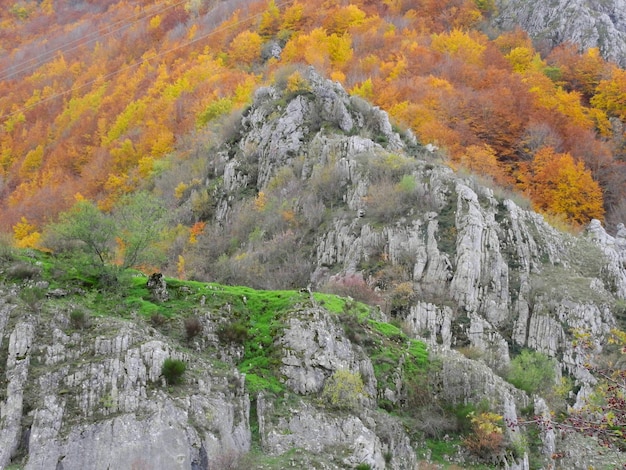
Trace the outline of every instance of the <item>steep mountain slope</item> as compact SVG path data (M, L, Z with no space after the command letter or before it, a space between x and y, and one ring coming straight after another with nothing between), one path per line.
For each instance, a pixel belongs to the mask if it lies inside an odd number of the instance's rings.
M441 459L440 445L448 446L450 457L466 465L478 459L442 436L461 432L454 412L469 426L468 411L487 419L491 410L508 423L499 427L502 441L481 458L509 468L584 468L625 463L620 452L601 453L593 441L558 432L552 425L530 431L516 423L537 414L549 419L548 408L584 403L595 381L585 364L589 358L578 339L584 335L592 358L600 358L626 294L626 236L609 237L596 222L581 237L559 233L539 216L466 176L458 175L440 163L433 148L422 147L410 133L392 128L386 114L309 69L292 69L273 87L259 89L251 106L240 115L221 121L222 144L202 146L163 174L154 186L178 220L200 218L205 225L195 241L171 247L182 274L210 280L247 281L262 287L301 287L290 291L269 291L169 280L158 298L150 294L144 276L136 276L112 290L86 284L73 261L34 253L29 261L3 251L0 315L0 356L3 366L0 426L0 466L29 469L128 468L370 468L413 469L419 460ZM501 378L524 346L556 360L548 366L552 383L533 397ZM181 384L167 383L162 367L167 358L182 360L188 367ZM560 377L572 381L563 397L548 396ZM179 185L182 167L193 168L188 184ZM340 291L353 299L317 293L321 289ZM366 299L372 307L355 302Z
M578 45L583 50L598 47L605 58L626 67L626 3L622 0L600 1L578 0L574 1L562 0L520 1L496 0L497 13L492 20L500 28L511 29L518 26L525 30L543 46L551 48L568 41Z
M119 198L162 171L162 160L177 150L190 135L221 114L247 106L257 85L271 84L282 67L305 63L390 113L394 121L410 127L419 138L444 148L453 164L471 168L528 193L538 210L559 213L575 224L606 216L612 232L619 221L626 189L624 87L623 71L595 55L566 54L542 57L526 35L518 31L492 38L483 32L492 2L469 0L340 1L336 0L286 1L202 0L167 2L150 0L91 2L22 1L0 8L0 231L19 231L21 245L27 246L58 213L69 208L78 194L110 210ZM578 187L569 193L555 190L563 180ZM537 168L547 154L552 165L544 175ZM584 198L584 202L566 205L554 199Z

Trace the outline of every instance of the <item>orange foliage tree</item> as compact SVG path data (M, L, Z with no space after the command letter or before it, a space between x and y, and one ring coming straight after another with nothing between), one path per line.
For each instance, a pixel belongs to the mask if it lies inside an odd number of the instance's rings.
M530 194L536 209L548 213L562 215L568 221L578 225L588 223L592 218L603 219L604 214L602 192L597 182L593 180L590 171L586 169L583 163L575 161L569 153L557 153L550 147L542 147L535 155L531 163L523 185L524 189Z

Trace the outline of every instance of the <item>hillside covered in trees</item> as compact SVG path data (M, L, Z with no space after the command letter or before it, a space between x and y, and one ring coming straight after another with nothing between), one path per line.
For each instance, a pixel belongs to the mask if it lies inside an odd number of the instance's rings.
M624 133L626 93L626 71L601 58L596 48L581 52L568 43L540 53L522 30L498 31L489 24L495 8L493 2L480 0L290 1L86 1L2 1L0 21L0 230L13 231L23 247L36 244L43 227L82 198L95 202L106 212L121 198L197 152L199 135L210 135L220 117L246 109L257 86L277 82L293 64L307 64L351 91L387 111L398 128L411 129L421 143L432 143L442 150L449 164L491 177L496 183L527 195L536 209L574 225L586 224L591 218L605 219L610 229L623 218L626 177ZM179 195L192 182L180 180ZM190 230L203 217L188 221Z

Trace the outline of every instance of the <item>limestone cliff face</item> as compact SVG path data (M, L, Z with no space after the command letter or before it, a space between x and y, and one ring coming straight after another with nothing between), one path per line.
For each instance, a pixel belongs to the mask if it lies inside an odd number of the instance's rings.
M24 469L134 468L204 468L228 454L245 452L250 449L249 400L243 386L243 377L234 369L217 375L210 365L195 357L174 351L166 339L130 322L107 319L90 326L99 334L68 333L67 316L60 314L51 322L43 323L34 315L16 317L15 304L1 304L0 309L0 339L9 337L7 352L3 393L0 410L0 468L5 468L18 455L27 456ZM161 372L163 361L168 357L184 359L198 372L182 396L173 396L163 390ZM2 298L10 294L2 290Z
M368 218L368 209L376 195L367 193L372 184L370 170L363 162L372 156L406 152L415 142L411 135L401 136L393 131L384 112L365 106L359 98L350 97L337 85L324 80L311 71L308 79L312 90L296 97L283 108L272 107L278 98L277 89L263 89L258 92L256 102L243 120L243 136L226 166L234 170L225 174L224 185L231 189L246 183L243 173L237 170L244 161L257 160L259 169L255 187L261 190L281 167L292 164L297 156L305 156L302 179L310 178L315 165L330 163L341 176L342 199L347 209L334 219L327 230L317 233L313 281L319 283L333 272L356 273L377 253L392 263L408 265L417 299L405 314L417 334L426 333L428 341L449 346L468 344L483 350L495 351L487 361L496 369L508 366L510 345L533 348L558 359L564 371L582 379L585 374L581 367L580 356L571 347L572 329L588 329L599 347L615 321L611 312L617 300L626 298L626 280L623 260L626 231L610 238L596 220L587 232L576 237L554 230L540 215L518 206L513 200L497 195L472 177L460 177L444 166L434 163L435 156L423 148L415 153L412 172L418 189L416 202L406 213L384 226ZM384 144L375 143L374 137L380 135ZM326 129L335 127L343 132L333 133Z
M512 0L496 0L497 12L493 20L494 24L503 29L511 29L518 26L525 30L535 39L552 47L565 42L571 42L580 46L582 50L597 46L606 59L616 62L622 66L626 66L626 2L622 0L601 1L577 0L548 0L534 1Z
M492 373L505 371L510 361L510 351L531 348L556 359L559 365L558 376L568 374L580 385L579 400L586 396L593 381L584 366L585 356L572 342L575 332L588 332L598 354L611 328L616 327L614 312L626 292L625 266L626 231L621 230L614 239L595 220L585 232L575 237L555 230L541 216L490 190L472 177L461 177L434 161L436 157L424 147L414 152L413 172L420 196L409 211L383 226L367 217L375 194L369 194L372 173L362 164L371 154L388 155L416 148L413 136L395 134L384 113L364 106L358 98L349 97L337 86L310 74L311 91L272 113L265 106L279 98L274 88L259 91L256 102L244 120L244 136L227 165L235 168L252 155L258 158L259 174L255 187L262 190L280 166L292 164L296 156L306 155L302 179L312 177L307 168L330 162L341 175L342 199L346 208L316 239L314 283L322 284L332 273L368 275L363 269L377 255L392 264L407 266L416 298L400 317L416 336L427 342L444 360L442 379L449 400L461 402L473 394L492 397L511 418L516 407L528 406L528 401L494 379ZM482 352L485 370L455 363L445 351L458 346L470 346ZM244 179L234 170L224 184L233 187ZM328 122L342 133L327 132ZM376 141L372 136L380 133L385 137ZM308 376L298 387L307 387ZM469 367L473 373L459 373ZM466 382L452 384L461 377Z
M459 176L440 162L436 149L420 146L412 135L395 130L384 113L309 70L302 74L308 86L291 95L276 87L261 88L242 119L238 135L217 151L223 165L214 222L226 223L242 195L264 190L282 168L297 167L300 180L307 182L323 168L334 170L336 201L327 221L311 231L311 286L313 291L333 277L356 275L384 294L383 281L372 273L374 265L402 266L411 292L402 309L372 311L372 321L400 321L412 338L422 339L441 366L429 379L433 398L452 405L485 402L512 422L531 404L537 414L550 414L542 397L530 397L501 378L514 353L527 346L558 360L557 376L567 373L580 387L578 399L583 399L593 381L584 366L585 357L572 341L575 330L587 333L598 354L615 322L616 305L626 298L626 231L611 237L595 221L583 235L571 236L553 229L542 217L467 176ZM1 284L0 302L0 469L18 461L25 469L142 468L200 469L233 468L250 449L282 460L284 466L342 469L365 463L373 469L415 469L424 447L398 417L382 411L379 404L401 407L407 403L407 386L398 372L412 356L402 353L386 378L375 374L376 341L351 336L339 318L311 296L283 316L273 338L275 369L286 391L280 397L261 392L251 396L236 365L243 359L241 348L223 346L217 333L231 309L228 303L218 312L199 302L192 307L204 326L201 336L183 344L127 313L126 318L95 317L87 335L69 327L67 312L51 310L44 317L16 300L21 290L33 287L32 282ZM410 203L391 216L377 205L375 162L379 171L388 171L400 158L412 179ZM361 377L364 387L357 407L339 412L319 401L326 383L339 370ZM542 435L545 458L557 451L567 454L562 468L587 468L597 458L577 444L575 452L549 428ZM190 371L183 386L166 387L160 368L167 357L185 360ZM507 458L508 468L529 469L528 457ZM471 360L455 350L462 346L478 351L480 360ZM510 425L506 433L512 441L520 430Z

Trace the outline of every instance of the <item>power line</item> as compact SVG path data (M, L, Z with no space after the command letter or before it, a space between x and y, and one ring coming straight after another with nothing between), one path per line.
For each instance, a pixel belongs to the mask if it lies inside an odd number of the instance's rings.
M0 81L7 80L15 76L26 72L41 65L42 62L50 59L59 52L66 53L70 52L82 46L88 45L108 36L130 27L152 15L156 15L178 6L187 2L184 0L171 5L152 5L153 10L143 10L128 22L128 19L120 20L101 29L92 32L82 37L75 39L29 59L19 65L9 67L8 73L0 76ZM88 38L93 37L93 39Z
M185 43L158 53L153 56L140 60L125 66L77 86L71 88L65 91L52 95L29 106L21 108L10 113L5 116L7 118L23 112L28 111L42 104L64 96L73 92L94 84L99 81L105 80L117 74L144 63L155 58L157 58L205 39L213 35L246 23L254 19L261 17L264 13L258 13L229 25L213 30L205 34L191 40ZM285 0L281 2L276 2L276 7L282 7L292 3L296 0Z

